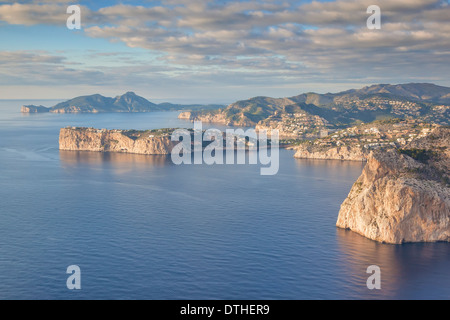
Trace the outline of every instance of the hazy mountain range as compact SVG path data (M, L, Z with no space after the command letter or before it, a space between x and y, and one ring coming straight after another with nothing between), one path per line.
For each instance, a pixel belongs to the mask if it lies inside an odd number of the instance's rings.
M221 108L225 105L199 105L201 104L186 105L166 103L156 104L151 102L144 98L137 95L133 92L128 92L123 95L115 97L116 98L105 97L99 94L87 96L81 96L58 104L50 108L42 106L28 105L22 107L22 113L42 113L46 112L59 113L97 113L120 112L144 112L167 111L190 110L208 110Z
M319 94L315 93L306 93L287 98L257 97L233 103L226 107L219 105L182 105L166 103L156 104L131 92L113 98L105 97L99 94L79 97L60 103L50 108L39 106L22 106L22 112L27 113L51 112L56 113L88 113L175 111L192 111L187 118L194 120L210 121L216 119L227 124L245 126L253 126L262 121L279 114L306 113L313 116L317 116L332 124L344 126L359 121L368 122L385 118L415 118L442 124L449 124L450 112L450 88L427 83L411 83L396 85L382 84L336 93Z
M338 93L319 94L315 93L305 93L294 97L284 98L257 97L233 103L223 109L218 110L193 112L189 115L183 115L191 120L199 120L218 119L222 122L232 125L247 126L252 126L277 114L283 114L304 113L322 118L328 122L337 125L347 125L358 121L369 122L379 119L388 118L415 118L443 124L449 124L450 112L450 88L426 83L410 83L397 85L383 84L375 85L359 89L354 89Z

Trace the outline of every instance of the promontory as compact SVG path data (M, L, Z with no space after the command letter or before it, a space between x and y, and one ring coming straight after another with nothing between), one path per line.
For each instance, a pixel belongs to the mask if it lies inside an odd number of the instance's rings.
M353 186L347 198L341 206L337 223L338 227L352 230L370 239L385 243L396 244L411 242L450 242L450 127L439 127L425 137L414 141L401 150L375 151L370 154L362 174Z
M128 130L112 130L88 128L67 127L60 130L59 143L60 150L71 151L117 152L120 153L128 153L154 155L165 155L170 154L174 146L170 136L170 129L160 129L144 131Z

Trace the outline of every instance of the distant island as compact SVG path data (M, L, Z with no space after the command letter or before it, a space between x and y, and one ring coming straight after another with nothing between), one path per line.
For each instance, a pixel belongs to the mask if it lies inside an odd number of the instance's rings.
M21 111L23 113L101 113L117 113L144 112L167 111L194 110L212 110L224 107L223 105L217 105L213 104L209 105L204 105L198 104L188 105L165 103L156 104L151 102L144 98L137 95L133 92L128 92L123 95L115 97L116 98L105 97L99 94L78 97L58 104L52 107L29 105L22 106Z

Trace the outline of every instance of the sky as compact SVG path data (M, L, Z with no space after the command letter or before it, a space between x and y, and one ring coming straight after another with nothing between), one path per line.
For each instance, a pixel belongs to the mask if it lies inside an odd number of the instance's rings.
M131 90L152 101L164 101L194 103L228 103L257 96L286 97L312 91L320 93L335 92L381 83L427 82L450 87L450 6L448 0L364 0L296 1L263 0L253 1L222 0L100 1L27 0L11 2L0 0L0 99L65 99L97 93L113 97ZM81 30L69 30L66 25L68 5L78 4L81 9ZM369 6L375 4L381 8L381 30L368 30L366 22L370 15L366 11Z

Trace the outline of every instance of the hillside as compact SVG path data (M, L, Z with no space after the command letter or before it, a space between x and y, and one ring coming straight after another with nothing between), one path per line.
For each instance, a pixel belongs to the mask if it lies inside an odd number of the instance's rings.
M238 101L221 110L185 113L179 117L193 121L198 120L209 122L217 122L230 125L245 126L265 125L265 121L273 122L273 120L287 114L303 114L320 117L322 123L327 123L326 128L342 128L358 122L370 122L381 119L390 118L419 119L430 122L445 125L450 125L450 88L429 84L412 84L390 85L384 84L367 87L357 90L350 90L335 94L329 93L325 94L307 93L288 98L256 97L248 100Z
M394 149L402 149L416 141L421 139L440 126L436 124L432 124L415 120L390 119L392 120L380 120L343 129L332 133L328 136L311 141L301 141L297 146L292 148L296 151L295 158L334 160L344 160L365 161L371 152L376 150L381 151L386 151Z

